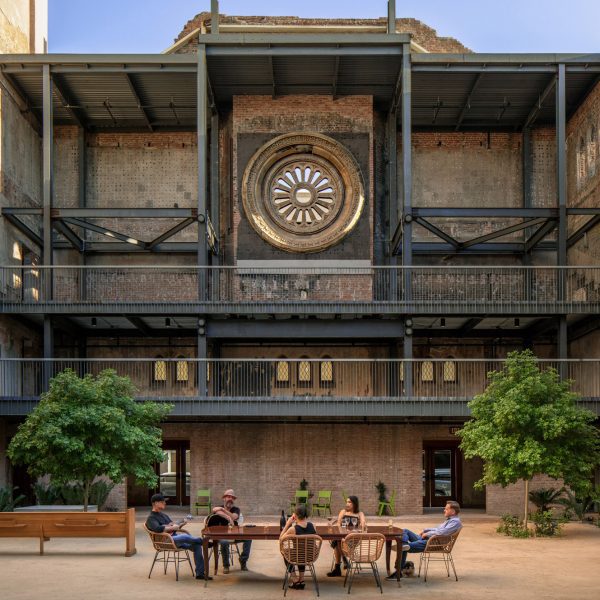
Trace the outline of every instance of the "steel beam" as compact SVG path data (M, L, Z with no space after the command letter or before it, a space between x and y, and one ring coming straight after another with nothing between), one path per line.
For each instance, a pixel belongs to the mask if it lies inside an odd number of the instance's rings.
M470 318L458 329L457 334L458 336L462 336L472 331L484 318ZM479 335L479 330L476 334ZM446 331L446 335L448 335L447 333Z
M521 128L523 130L532 126L536 119L541 109L543 104L548 96L556 86L557 76L553 75L543 91L538 98L538 100L535 105L531 110Z
M524 250L527 254L534 248L548 235L556 228L557 224L557 219L551 219L546 222L533 233L525 242L524 246Z
M123 242L86 241L85 246L85 254L118 253L146 252L175 254L173 253L193 254L197 254L197 242L165 242L157 245L152 250L148 250L145 246L138 246ZM54 243L54 249L69 249L72 247L70 242L63 242L59 241Z
M554 66L542 65L516 65L512 66L508 65L470 64L471 65L461 64L455 64L445 63L447 64L429 65L419 64L413 65L413 72L418 73L477 73L481 72L490 73L554 73L556 70Z
M221 48L236 47L239 53L243 53L244 48L249 49L260 45L289 46L318 46L329 47L337 45L344 46L354 46L360 49L367 49L374 46L376 47L397 46L410 43L411 38L410 34L402 33L387 34L381 33L333 33L329 32L317 33L234 33L228 32L227 35L219 35L207 34L201 36L200 43L206 45L209 54ZM135 61L127 61L128 65ZM18 55L21 57L29 55Z
M442 217L465 218L484 218L497 217L520 218L558 218L558 210L550 208L521 208L517 207L511 208L498 207L490 208L468 207L463 208L443 207L412 207L412 213L413 217Z
M590 207L588 208L566 208L567 215L600 215L600 207Z
M431 223L420 217L415 219L415 222L431 232L432 233L458 249L461 245L461 243L451 236Z
M568 238L567 243L567 248L569 248L575 244L585 236L587 232L591 231L594 228L600 223L600 215L596 215L591 218Z
M319 57L352 56L356 57L379 56L397 56L399 59L403 52L399 43L398 46L327 46L224 46L220 47L212 46L206 46L206 56L227 57L269 56L286 57Z
M476 77L469 91L460 114L458 118L457 123L455 127L455 131L458 131L467 113L470 108L471 101L475 92L481 81L483 77L484 73L479 73Z
M196 208L57 208L52 211L52 218L65 218L69 217L80 218L189 218L188 217L196 218L198 214ZM24 212L38 209L12 209L2 209L9 210L14 214L41 214L38 212Z
M4 216L8 222L12 224L16 228L31 241L38 246L43 250L44 246L44 240L30 228L18 218L14 215L3 211Z
M160 244L179 232L186 228L197 220L195 218L190 217L178 223L168 230L151 241L146 244L146 250L153 250Z
M107 228L86 222L82 220L74 218L63 218L62 221L69 224L98 233L105 236L145 249L147 245L145 242Z
M508 242L502 243L487 243L474 246L462 250L458 250L452 245L447 243L427 242L413 242L413 254L417 255L430 254L435 254L450 255L458 253L465 254L483 255L506 254L520 254L525 251L523 243L512 243ZM539 249L550 250L555 250L556 246L554 243L539 244Z
M148 129L153 133L154 129L148 114L141 99L138 91L132 77L131 73L125 73L126 80L139 110L143 117L147 125Z
M66 86L59 76L55 75L52 78L54 86L54 89L63 107L76 122L78 126L85 129L87 125L87 120L85 112L80 103L73 95L71 91L67 90Z
M34 208L26 207L28 208L14 207L2 207L0 211L2 215L30 215L43 216L43 208Z
M547 219L543 218L537 218L535 219L531 219L509 226L479 237L467 241L460 244L460 248L466 248L480 244L482 244L494 239L534 226L546 223Z
M139 330L143 335L147 337L151 337L154 335L155 331L150 327L140 318L135 316L127 315L123 315L125 318L127 320Z
M73 247L75 249L79 252L84 252L85 248L83 240L63 222L59 220L53 220L52 225L56 231L57 231L65 237Z

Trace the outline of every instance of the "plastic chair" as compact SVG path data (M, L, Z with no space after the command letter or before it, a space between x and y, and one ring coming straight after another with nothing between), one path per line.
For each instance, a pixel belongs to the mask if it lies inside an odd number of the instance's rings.
M156 562L162 562L164 565L164 574L166 574L169 562L175 565L176 582L178 581L179 571L179 563L188 561L193 576L194 570L189 554L189 548L176 546L172 536L168 533L157 533L149 530L144 523L144 528L150 537L155 551L155 555L148 577L149 579ZM183 552L184 556L181 556Z
M394 490L391 497L390 497L389 501L380 501L378 509L378 516L382 516L386 508L388 508L392 516L395 516L395 508L396 490Z
M196 502L193 504L197 515L199 515L199 509L206 509L209 515L212 509L211 496L211 489L200 489L197 491L197 495Z
M317 514L319 517L322 510L324 513L328 510L331 517L332 512L331 507L331 503L332 491L320 490L317 495L317 499L316 503L312 503L312 510L317 512Z
M284 596L286 596L289 583L290 567L294 567L303 566L308 567L315 585L317 596L319 596L319 589L314 564L318 558L322 544L322 538L317 535L303 535L299 536L293 535L284 538L280 540L280 551L286 563L286 571L283 584Z
M460 529L452 535L438 535L432 536L428 539L426 547L420 557L418 577L420 577L422 564L424 564L424 580L426 583L429 564L430 561L443 561L447 572L448 577L450 577L450 567L451 565L456 581L458 580L452 555L452 550L457 539L462 529Z
M290 501L290 512L293 513L295 509L298 504L304 504L307 508L307 512L310 512L309 507L309 490L296 490L294 500Z
M361 565L370 565L377 585L383 594L383 591L380 577L376 561L380 558L385 542L385 535L378 533L350 533L342 541L342 553L350 560L350 565L346 572L346 576L344 582L344 587L348 582L348 595L350 592L355 575L359 572Z

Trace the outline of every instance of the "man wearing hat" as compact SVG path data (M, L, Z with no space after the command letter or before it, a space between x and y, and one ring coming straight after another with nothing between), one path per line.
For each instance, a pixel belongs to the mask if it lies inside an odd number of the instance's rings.
M150 530L157 533L170 533L176 546L190 549L193 551L196 569L196 579L204 579L204 572L203 541L201 537L195 537L181 530L185 525L187 521L183 520L178 523L173 522L170 517L163 512L166 507L166 501L169 499L161 493L156 493L151 498L152 510L146 521L146 527Z
M236 506L234 506L234 502L237 498L233 489L227 489L222 496L223 500L223 505L219 506L213 508L213 513L221 516L233 525L238 525L238 520L242 511ZM229 574L230 558L229 546L231 542L226 540L220 541L220 548L223 559L223 573ZM249 558L252 540L244 540L242 553L240 556L240 567L242 571L248 571L247 562Z

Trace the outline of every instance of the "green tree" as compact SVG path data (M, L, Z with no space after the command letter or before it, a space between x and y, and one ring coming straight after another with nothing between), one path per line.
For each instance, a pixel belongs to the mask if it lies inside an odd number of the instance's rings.
M172 405L153 403L138 403L133 399L134 387L128 377L119 377L114 370L104 370L96 377L89 374L80 379L72 369L66 369L51 380L49 391L43 394L39 404L18 429L8 448L8 454L13 463L27 465L29 473L34 477L50 475L54 483L61 484L76 481L81 483L84 493L84 510L87 510L91 485L95 477L104 475L116 482L127 476L133 476L138 483L150 486L157 485L153 464L162 460L160 421L171 411Z
M457 434L462 438L461 447L466 458L481 457L484 461L483 477L474 485L480 489L486 484L499 484L504 487L523 479L525 483L525 525L528 517L528 484L535 474L545 474L557 479L563 479L565 484L575 490L584 490L589 487L592 470L600 460L599 432L593 425L595 417L593 413L576 405L577 395L570 391L571 381L561 381L555 369L541 370L533 353L527 350L522 352L510 352L502 371L487 373L491 381L486 390L468 403L473 417Z

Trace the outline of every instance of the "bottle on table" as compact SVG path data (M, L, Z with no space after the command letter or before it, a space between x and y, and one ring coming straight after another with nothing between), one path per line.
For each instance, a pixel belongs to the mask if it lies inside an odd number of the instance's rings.
M284 528L286 523L286 519L284 510L281 511L280 524L280 531L283 531Z

